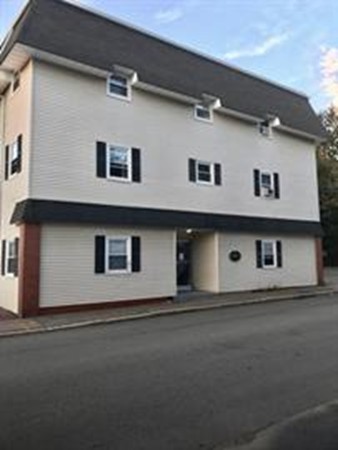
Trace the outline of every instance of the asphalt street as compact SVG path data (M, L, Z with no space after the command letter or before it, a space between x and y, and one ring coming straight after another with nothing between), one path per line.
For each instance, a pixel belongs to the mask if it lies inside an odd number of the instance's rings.
M246 306L164 317L50 333L0 339L0 450L85 450L89 449L130 450L180 450L221 449L245 444L266 428L280 423L293 416L338 398L338 296Z

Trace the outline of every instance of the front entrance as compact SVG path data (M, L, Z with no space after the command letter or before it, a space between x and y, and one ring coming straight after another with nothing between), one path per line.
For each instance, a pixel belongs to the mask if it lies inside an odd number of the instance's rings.
M191 246L192 242L189 240L177 240L177 256L176 260L177 270L177 286L179 291L186 291L192 289L191 284Z

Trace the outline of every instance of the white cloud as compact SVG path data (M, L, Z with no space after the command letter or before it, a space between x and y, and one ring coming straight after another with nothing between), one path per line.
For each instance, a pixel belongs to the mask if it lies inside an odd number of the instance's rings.
M172 7L174 8L169 8L165 10L158 11L154 16L157 21L161 23L170 23L175 21L179 19L183 16L183 10L178 7Z
M289 33L282 33L282 34L271 36L258 45L231 51L228 52L223 55L225 59L236 59L244 57L249 57L260 56L264 55L276 47L279 46L289 39Z
M336 48L322 48L322 55L320 63L321 69L322 80L321 85L326 95L330 100L330 101L338 110L338 47Z

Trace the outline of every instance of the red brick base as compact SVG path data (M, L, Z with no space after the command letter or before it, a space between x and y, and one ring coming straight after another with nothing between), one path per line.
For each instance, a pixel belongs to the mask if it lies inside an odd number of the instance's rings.
M39 298L40 276L40 252L41 230L41 226L36 224L28 224L24 223L19 226L20 231L19 250L19 317L25 317L34 316L39 313Z
M317 280L318 285L324 285L324 269L323 256L322 243L322 239L320 238L315 238L315 246L316 260Z

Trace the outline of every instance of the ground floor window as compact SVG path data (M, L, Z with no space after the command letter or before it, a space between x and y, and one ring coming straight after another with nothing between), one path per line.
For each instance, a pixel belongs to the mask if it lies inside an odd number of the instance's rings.
M131 263L131 237L108 237L106 240L107 250L106 272L126 272L130 271Z
M19 240L20 239L16 238L12 240L3 240L2 243L2 270L1 268L2 275L8 275L17 276L18 270L18 250Z
M282 242L278 240L257 240L256 243L256 251L257 267L260 268L267 268L265 269L271 268L282 267Z

